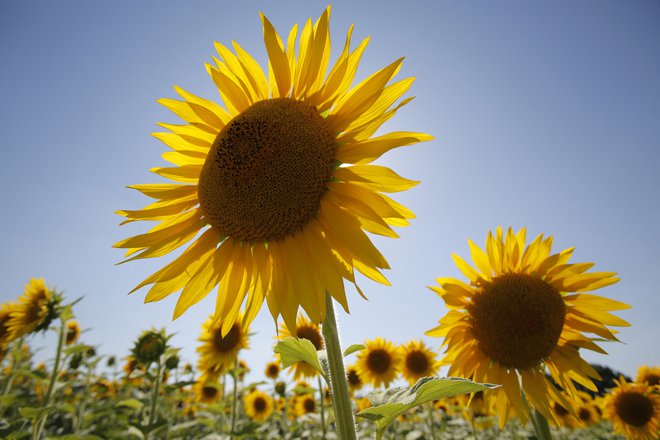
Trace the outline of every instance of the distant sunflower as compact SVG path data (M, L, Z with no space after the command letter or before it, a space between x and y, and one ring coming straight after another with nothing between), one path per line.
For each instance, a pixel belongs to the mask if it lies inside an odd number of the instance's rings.
M403 377L412 385L418 380L423 377L431 376L435 375L439 367L436 357L436 354L427 347L424 342L420 340L416 341L413 340L402 346L402 353L403 359L401 368Z
M617 386L606 396L604 404L606 417L611 421L617 431L624 434L630 440L654 440L660 438L660 395L656 387L640 383L628 383L622 377L619 381L615 380Z
M431 287L445 302L450 311L440 320L440 325L426 334L430 336L444 337L447 351L442 363L450 364L449 375L471 378L478 382L490 382L504 385L484 396L489 405L492 398L502 428L513 409L525 424L529 413L521 397L523 389L529 402L547 418L553 418L550 401L555 401L567 409L569 404L545 376L546 367L557 384L574 398L577 393L574 381L593 391L597 390L591 379L600 379L599 375L580 355L578 348L606 353L585 332L593 333L605 340L618 340L607 326L628 326L627 322L607 312L629 308L626 304L595 295L584 293L618 282L613 272L586 272L595 264L591 263L568 264L573 248L551 255L552 237L544 238L540 234L527 248L525 228L515 234L510 228L505 237L499 227L495 236L489 233L485 252L469 240L475 269L457 255L452 255L459 269L470 281L469 285L455 278L438 278L439 287Z
M317 351L324 349L324 342L320 327L313 323L300 313L296 321L295 334L288 329L286 325L280 324L278 339L282 339L293 336L302 339L307 339L313 344ZM306 362L299 362L291 367L294 372L294 380L298 380L302 378L312 378L318 375L316 370Z
M360 351L357 357L356 368L360 378L366 383L370 383L375 387L383 386L387 387L389 383L395 380L401 368L402 359L400 349L391 342L378 337L373 340L365 341L366 348Z
M221 385L217 383L214 379L204 375L196 381L194 388L194 393L196 397L196 401L208 404L211 404L219 400L221 396Z
M13 311L16 307L16 303L3 303L0 307L0 347L3 347L13 340L13 336L9 328L9 322Z
M353 395L357 391L361 389L365 385L359 375L356 365L346 367L347 380L350 394Z
M250 419L259 422L265 422L272 413L274 409L274 403L272 398L267 394L258 390L254 390L245 396L244 399L245 412Z
M167 349L168 338L164 330L152 330L144 331L135 342L131 352L133 357L136 361L144 366L148 366L154 362L158 362Z
M636 383L644 383L648 385L653 386L660 385L660 366L653 366L643 365L638 369L637 376L635 380Z
M315 413L317 404L314 395L310 394L302 394L294 397L294 411L296 416L300 417L306 414Z
M277 361L270 361L266 366L264 374L267 377L274 380L277 379L281 370L280 363Z
M33 277L25 287L24 295L18 298L18 303L14 305L7 323L7 327L13 338L25 335L40 330L45 330L48 326L53 318L54 296L45 284L43 278L36 279Z
M216 377L220 374L225 372L236 364L238 352L243 349L248 347L248 329L242 327L241 323L237 322L232 325L227 333L223 337L221 329L223 325L223 321L216 321L211 317L205 321L202 327L202 332L198 340L202 343L196 350L199 354L198 369L203 372Z
M173 261L140 283L134 290L153 283L144 301L157 301L181 290L174 312L175 319L219 285L214 316L223 323L222 334L229 332L245 301L243 325L251 323L266 298L273 319L281 315L288 328L293 330L300 306L316 324L324 320L326 291L348 311L343 280L356 284L355 269L378 283L389 284L380 271L390 267L364 231L395 238L392 226L406 226L413 213L384 194L406 190L419 183L401 177L387 167L370 164L391 149L433 139L429 134L400 131L374 136L377 130L412 98L399 101L413 83L414 77L390 83L402 66L401 58L351 87L368 38L351 51L352 26L339 57L328 71L331 50L329 30L330 7L314 22L309 18L302 29L296 54L297 24L284 42L262 13L263 34L268 58L268 78L254 59L234 41L234 52L219 43L214 44L221 59L214 58L215 65L205 65L226 107L174 87L183 100L163 99L158 101L185 121L182 125L159 124L169 132L153 134L173 150L162 156L175 166L152 168L153 173L175 182L130 186L156 201L142 209L117 211L128 221L160 221L149 232L117 242L114 247L127 249L127 261L162 256L192 241L189 247Z
M77 341L80 334L80 328L76 320L71 320L66 323L67 327L65 345L72 345Z

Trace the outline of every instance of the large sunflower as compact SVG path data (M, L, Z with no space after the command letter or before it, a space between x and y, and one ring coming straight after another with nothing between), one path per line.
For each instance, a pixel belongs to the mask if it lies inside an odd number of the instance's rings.
M295 332L290 332L286 325L280 325L278 339L282 339L293 336L302 339L307 339L313 344L317 351L324 349L324 340L319 327L300 313L296 321ZM294 380L306 378L314 378L318 373L312 366L305 362L301 361L292 366L294 373Z
M49 324L52 319L53 309L53 295L46 285L43 278L35 279L33 277L25 287L24 294L18 299L18 303L14 305L6 325L9 332L13 337L17 337L28 334L37 330L44 330Z
M162 156L175 166L152 168L153 173L175 182L130 186L156 201L139 210L118 211L128 222L143 220L160 222L148 232L116 243L115 247L126 248L130 260L162 256L186 244L192 243L173 261L143 281L134 290L153 283L144 301L158 301L182 289L174 311L174 319L218 286L215 317L223 321L222 333L226 334L236 320L245 300L243 323L251 323L266 298L272 317L282 316L288 328L294 329L298 307L302 307L315 324L324 320L326 291L348 311L343 280L356 284L355 270L380 283L389 284L380 270L390 267L364 231L397 238L391 226L406 226L413 213L382 193L404 191L419 183L401 177L389 168L370 164L391 149L433 139L427 134L398 131L376 136L376 131L412 98L397 102L412 85L414 77L391 83L403 64L401 58L351 87L368 38L351 50L351 26L343 50L326 75L331 51L329 29L330 7L315 21L307 20L298 38L298 25L294 26L284 42L265 16L261 16L268 61L268 78L253 58L234 41L234 51L216 42L219 58L206 65L226 108L176 87L183 100L163 99L158 101L185 121L183 125L159 124L169 131L153 135L173 150Z
M196 350L199 354L198 369L202 372L212 377L216 377L236 365L238 352L243 349L248 347L248 329L242 327L239 322L234 323L230 328L228 332L223 336L221 331L223 323L222 321L215 321L211 316L202 326L202 332L198 340L202 343Z
M403 377L412 385L418 380L423 377L431 376L435 375L439 367L439 364L436 358L436 353L430 350L422 340L414 340L409 342L401 347L402 355L403 359L401 368Z
M498 383L504 386L483 395L486 400L492 400L502 427L513 410L525 423L529 412L521 397L523 389L529 403L546 417L556 421L550 408L551 400L566 408L572 407L546 377L546 367L556 382L573 398L577 398L576 382L596 392L592 379L600 379L598 374L580 355L577 349L588 349L605 353L585 332L592 333L605 340L618 340L607 326L628 326L627 322L607 312L629 308L626 304L595 295L583 293L618 282L614 272L587 272L594 263L568 264L573 248L551 255L552 236L544 239L540 234L527 248L525 228L515 234L510 228L505 237L499 227L495 236L489 232L485 252L469 240L475 268L456 255L452 255L459 269L469 280L469 285L455 278L438 278L439 287L431 287L445 302L450 311L439 321L440 325L426 333L431 336L444 337L447 351L442 363L450 364L449 374L473 379L478 382Z
M616 430L626 435L626 438L633 440L653 440L659 438L660 434L660 394L657 387L641 383L628 383L622 377L619 381L614 380L617 385L605 398L605 414L613 424Z
M359 376L363 382L372 384L375 388L381 386L387 387L392 381L396 379L401 369L402 357L400 348L396 346L391 342L378 337L375 340L369 340L364 342L365 348L359 352L355 366Z

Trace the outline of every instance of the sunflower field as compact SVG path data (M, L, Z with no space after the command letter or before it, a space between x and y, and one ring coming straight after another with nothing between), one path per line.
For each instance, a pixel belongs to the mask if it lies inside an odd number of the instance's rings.
M599 290L619 283L619 274L580 260L573 247L558 249L552 235L528 236L527 228L495 227L451 257L459 276L441 272L426 292L438 305L437 319L424 332L401 344L379 335L349 344L340 337L337 315L367 296L368 283L389 287L386 271L392 269L382 250L412 223L416 213L395 199L420 183L397 174L389 152L436 139L431 133L389 128L391 123L416 110L410 91L416 77L403 75L404 58L387 59L383 67L359 76L371 37L358 38L352 24L335 43L330 36L332 6L327 6L318 17L279 31L264 13L259 14L266 60L236 42L214 42L215 52L204 67L220 101L175 86L176 97L157 100L170 116L153 136L167 148L161 155L167 165L150 167L156 183L129 184L143 202L142 208L118 209L123 237L112 246L123 251L122 268L135 266L134 261L150 262L156 271L132 281L134 295L149 303L174 300L173 319L186 319L201 300L214 301L199 326L194 358L187 358L167 328L145 328L133 337L130 352L111 353L85 339L88 322L80 309L89 298L71 296L36 277L28 280L23 292L0 304L0 438L13 440L178 439L284 439L355 440L359 438L417 440L468 439L620 439L657 440L660 436L660 365L640 365L634 378L588 362L589 353L606 355L605 344L618 345L620 330L636 324L620 317L631 307L623 295L611 299ZM246 361L260 310L269 313L273 325L272 352L260 353L259 363ZM396 331L401 322L395 309L378 315ZM55 335L55 346L40 347L43 334Z

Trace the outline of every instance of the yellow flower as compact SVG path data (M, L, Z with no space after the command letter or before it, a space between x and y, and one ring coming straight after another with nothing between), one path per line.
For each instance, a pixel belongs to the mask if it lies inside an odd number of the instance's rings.
M33 277L25 287L24 295L19 298L19 302L15 304L6 325L13 338L28 334L34 331L43 329L44 324L49 324L49 318L52 294L45 284L43 278L35 279Z
M316 409L316 403L314 395L310 394L302 394L293 398L294 402L294 412L296 417L300 417L306 414L310 413L314 413Z
M254 390L245 396L244 399L245 412L250 419L259 422L265 422L272 413L274 409L274 403L272 398L267 394L258 390Z
M604 403L606 416L612 423L617 431L625 435L629 440L654 440L660 437L660 395L656 387L640 383L627 383L623 377L619 381L614 380L617 385L606 397Z
M372 407L372 405L368 398L364 397L363 397L361 398L360 398L355 401L356 403L357 411L359 412L371 407Z
M223 337L221 330L223 323L222 321L214 321L211 316L202 326L202 332L198 340L202 343L196 350L199 354L198 369L203 372L216 377L220 374L225 372L236 364L238 352L243 349L248 347L248 329L241 326L240 322L235 323Z
M435 353L428 348L422 340L417 341L410 341L402 347L403 360L401 369L403 377L412 385L418 380L423 377L434 376L439 368Z
M211 404L219 400L221 396L221 385L216 382L215 378L206 375L202 375L196 382L194 386L194 393L196 397L196 401L208 404Z
M589 394L582 391L578 391L578 398L576 399L574 407L578 423L583 427L589 427L599 422L600 418L593 399Z
M391 342L378 337L373 340L365 341L366 348L360 351L357 357L356 368L360 378L366 383L370 383L375 387L383 386L387 387L397 376L400 370L402 361L401 353L400 349Z
M574 381L593 391L597 390L591 379L600 379L599 375L580 355L577 349L588 349L605 353L585 332L592 333L605 340L618 340L607 326L628 326L627 322L607 312L627 308L626 304L591 294L584 293L618 282L614 272L588 272L593 263L568 264L573 248L551 255L552 237L544 238L541 234L526 248L526 232L524 228L515 234L510 228L505 237L499 227L495 236L489 232L485 252L469 240L474 268L457 255L452 255L459 269L469 280L469 285L455 278L438 278L439 287L431 287L445 302L450 311L439 321L440 325L426 334L443 338L447 351L442 363L451 365L447 375L471 378L478 381L504 385L484 396L489 405L492 400L502 428L513 411L526 423L529 414L521 396L523 389L529 402L547 418L555 420L549 405L552 400L567 408L571 405L546 378L546 367L558 385L574 399L577 395Z
M181 290L174 312L175 319L219 285L214 316L223 323L222 334L229 332L243 307L243 325L253 321L265 298L273 318L280 316L292 331L300 306L316 324L325 318L326 291L348 311L343 280L356 284L355 270L377 282L390 284L380 271L390 266L364 231L390 237L397 237L391 226L406 226L413 213L384 194L408 189L419 183L401 177L387 167L370 164L391 149L433 139L428 134L400 131L374 136L376 131L412 98L401 100L415 78L390 83L401 68L402 57L351 88L367 39L351 51L351 26L344 47L328 74L330 47L330 7L314 22L308 19L299 36L296 24L284 42L265 16L261 15L268 62L268 78L251 55L233 41L234 52L220 43L215 45L220 57L206 67L219 92L226 108L176 87L183 100L163 99L159 102L183 119L183 125L159 124L169 132L153 134L173 150L162 156L175 166L152 168L153 172L174 182L130 186L155 200L143 209L118 211L127 221L159 221L149 232L117 242L114 247L126 248L128 260L159 257L191 242L179 257L140 283L134 290L153 284L144 301L157 301Z
M0 307L0 347L5 347L5 350L7 344L13 340L14 336L11 332L9 328L9 323L11 316L17 305L14 303L3 303Z
M346 367L347 380L349 388L350 394L354 396L354 393L362 388L364 384L359 374L356 365Z
M638 369L637 376L635 380L636 383L645 383L648 385L653 386L660 385L660 366L651 366L643 365Z
M281 370L280 363L277 361L270 361L266 366L264 374L269 378L275 380L273 379L277 379Z
M70 345L74 344L78 338L80 333L80 329L78 324L76 320L71 320L66 323L67 328L65 344Z
M307 339L313 344L317 351L324 349L324 341L319 327L304 316L301 313L296 320L295 333L289 331L286 325L280 324L278 339L282 339L293 336L302 339ZM318 373L314 368L305 362L299 362L291 367L294 371L294 380L298 380L302 378L314 378Z

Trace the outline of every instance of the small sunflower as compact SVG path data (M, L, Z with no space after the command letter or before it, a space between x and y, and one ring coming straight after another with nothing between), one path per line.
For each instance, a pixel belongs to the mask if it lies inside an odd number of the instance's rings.
M154 362L157 362L167 349L168 338L164 331L148 330L141 334L136 341L132 350L132 355L135 360L142 365L147 366Z
M402 358L400 349L391 342L378 337L373 340L365 341L366 348L360 351L357 357L356 368L360 378L366 383L369 383L376 387L382 386L387 387L397 376L401 368Z
M280 363L277 361L270 361L266 366L264 374L267 377L274 380L278 378L281 370Z
M349 388L350 394L353 395L357 391L361 389L365 385L361 378L355 365L346 367L347 380Z
M370 401L367 397L363 397L356 400L355 400L357 411L358 412L360 412L368 408L372 407L372 405Z
M49 290L42 277L38 279L32 278L25 287L24 295L19 298L18 303L14 306L7 323L7 327L13 339L33 332L47 329L51 322L56 317L55 308L59 298Z
M203 374L196 382L194 386L194 393L196 397L196 401L208 404L211 404L219 400L221 396L221 385L216 382L214 378L211 378Z
M222 335L223 321L216 321L211 317L202 325L202 332L198 340L202 343L196 350L199 354L198 369L210 375L216 376L227 371L236 364L238 352L243 349L248 347L248 329L242 327L240 322L234 323L226 334Z
M294 412L297 417L301 417L306 414L313 413L316 411L317 403L313 394L302 394L294 397Z
M412 385L418 380L423 377L431 376L435 375L439 367L439 364L436 358L436 354L427 347L423 341L419 340L409 342L402 347L402 353L403 359L401 368L403 377Z
M245 396L244 400L245 412L250 419L259 422L263 422L269 418L274 409L274 403L272 398L267 394L258 390L254 390Z
M159 221L149 232L117 242L114 247L127 249L127 261L162 256L191 242L179 257L140 283L134 290L152 284L145 302L158 301L181 290L174 312L175 319L218 286L215 317L223 322L222 333L226 334L235 323L243 304L243 326L248 325L255 317L265 299L275 321L281 315L287 327L293 331L298 310L302 307L314 323L323 322L326 310L326 291L348 311L344 280L356 284L355 271L379 283L390 285L380 270L390 267L365 232L397 238L392 226L404 227L415 214L383 193L405 191L419 182L405 179L387 167L370 164L391 149L433 139L424 133L400 131L374 136L378 129L412 98L400 100L413 83L414 77L391 82L402 66L402 57L351 87L368 38L351 50L352 26L337 61L330 67L330 6L315 22L308 18L298 39L298 24L293 27L287 39L283 41L267 18L261 15L268 61L268 77L251 55L233 41L233 51L219 43L214 44L220 57L206 67L226 108L176 87L183 100L163 99L159 101L183 120L183 125L159 124L169 131L153 135L173 150L162 156L175 166L152 168L153 172L174 182L130 186L156 201L142 209L117 211L128 221Z
M238 377L240 381L244 380L246 374L247 374L251 371L246 361L242 359L238 361Z
M579 425L585 428L597 424L600 420L600 418L591 397L587 395L583 397L576 402L575 409L577 418Z
M653 366L643 365L638 369L637 376L635 380L636 383L644 383L648 385L653 386L660 385L660 366Z
M280 324L278 339L284 339L288 337L295 337L308 340L313 344L317 351L324 349L324 340L319 327L301 314L297 318L296 322L295 333L290 332L286 325ZM294 380L298 380L302 378L312 378L317 376L317 371L307 363L303 361L295 364L291 367L294 372Z
M615 380L616 386L605 398L604 404L606 417L611 421L614 426L615 430L625 435L630 440L655 440L660 438L660 394L656 388L643 383L627 383L623 377L619 381Z
M439 287L431 287L445 302L450 311L440 320L440 325L426 334L443 338L447 351L442 363L450 365L449 374L479 381L504 385L484 397L494 402L501 428L514 410L525 424L529 415L522 398L523 389L529 402L548 419L553 418L550 401L556 401L566 408L570 405L548 380L545 373L547 368L557 384L574 398L577 394L574 381L593 391L597 390L591 379L601 379L598 374L580 355L579 348L605 353L585 332L592 333L605 340L618 340L607 326L628 326L627 322L608 312L628 308L626 304L599 296L585 293L618 282L613 272L588 272L594 263L568 264L573 248L551 255L552 237L544 238L541 234L526 248L526 231L523 227L516 235L510 228L504 237L499 227L495 236L489 232L485 252L469 240L475 269L457 255L452 255L459 269L469 279L470 285L453 278L438 278Z
M80 328L76 320L71 320L66 323L67 328L66 331L66 338L65 342L66 346L74 344L77 341L80 334Z

